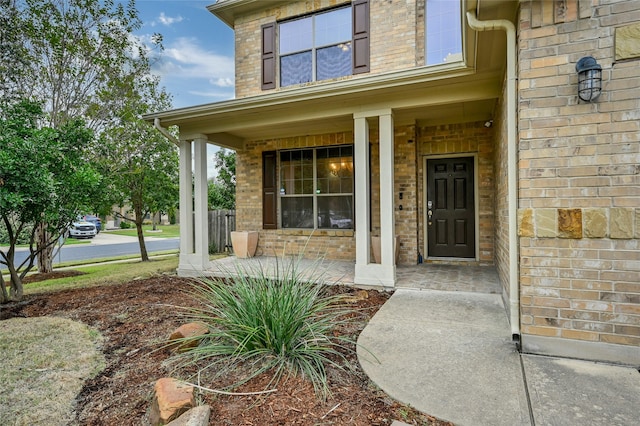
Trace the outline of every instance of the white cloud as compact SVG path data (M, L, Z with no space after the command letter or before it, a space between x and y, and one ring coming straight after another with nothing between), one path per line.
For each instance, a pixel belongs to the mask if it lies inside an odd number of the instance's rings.
M226 91L222 90L218 91L216 90L212 91L200 90L188 90L188 94L200 97L213 98L223 100L229 99L233 98L234 94L234 90L228 90Z
M164 12L161 12L157 19L151 22L151 26L156 26L157 24L161 24L166 26L170 26L174 24L174 23L178 23L184 20L185 19L181 16L173 17L166 16Z
M161 60L154 65L154 71L167 79L204 79L204 86L223 88L234 87L234 57L221 55L202 48L196 39L182 37L165 47Z
M229 78L219 78L215 81L211 79L208 81L213 85L221 87L233 87L234 83L233 79Z

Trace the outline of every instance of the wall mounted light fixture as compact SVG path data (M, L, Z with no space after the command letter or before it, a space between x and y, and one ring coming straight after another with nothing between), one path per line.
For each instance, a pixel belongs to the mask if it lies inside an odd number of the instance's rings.
M581 100L588 102L595 100L600 95L602 87L602 67L597 62L595 58L588 56L580 59L576 65L576 70L578 73L578 95Z

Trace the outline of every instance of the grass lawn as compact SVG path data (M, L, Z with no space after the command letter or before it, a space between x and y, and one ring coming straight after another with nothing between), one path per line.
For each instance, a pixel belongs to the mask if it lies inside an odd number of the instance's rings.
M179 229L179 223L174 225L156 225L157 230L155 231L152 230L152 225L143 225L143 234L150 237L171 238L175 238L180 236ZM137 232L134 226L133 228L129 229L109 230L102 232L108 232L106 233L137 237Z
M108 284L118 284L136 279L146 278L158 274L173 272L177 269L178 263L178 256L172 256L147 262L143 262L136 260L119 263L114 262L87 266L79 266L74 268L85 274L75 276L30 283L24 286L24 290L25 294L29 294L99 285Z

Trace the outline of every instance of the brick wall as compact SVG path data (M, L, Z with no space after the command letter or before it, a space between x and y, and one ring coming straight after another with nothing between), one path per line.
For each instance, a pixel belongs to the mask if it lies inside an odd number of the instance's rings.
M424 157L435 155L445 155L464 153L477 154L478 159L477 182L479 202L479 244L480 262L484 264L494 264L494 206L495 200L494 189L495 185L494 170L494 153L493 130L485 128L482 121L473 123L451 124L429 127L422 127L418 129L418 155L420 159L418 163L417 178L418 191L419 247L424 256L424 200Z
M394 131L394 194L395 234L399 239L400 244L398 265L413 265L417 264L418 248L417 234L419 225L418 212L418 206L419 198L417 192L417 154L416 131L415 126L395 126ZM371 235L380 236L380 183L378 178L380 166L379 159L379 137L377 129L372 129L369 136L371 156ZM402 192L403 199L398 198Z
M283 139L247 142L244 150L237 150L236 164L237 183L236 196L236 229L241 230L259 230L258 255L296 255L304 252L305 257L314 258L321 256L331 260L346 260L353 261L355 257L355 240L353 230L298 230L288 229L262 230L262 152L266 151L295 148L329 146L334 145L353 144L353 136L351 132L320 135L295 137Z
M424 0L408 0L399 2L384 0L371 0L370 5L370 41L371 63L370 72L360 76L410 68L424 64ZM235 73L236 97L240 98L265 93L261 88L261 25L268 23L306 14L331 7L351 3L344 0L309 0L294 2L239 18L235 25ZM357 75L344 77L339 79L359 78Z
M522 333L528 335L597 343L601 349L610 344L640 346L640 59L632 53L616 53L616 31L620 37L626 27L640 22L640 2L605 0L581 1L563 1L521 2L519 25L519 214ZM602 67L603 92L595 102L587 103L578 100L575 64L582 56L594 56ZM640 46L638 35L629 44Z
M501 97L497 106L493 126L495 133L494 168L495 184L495 209L494 207L495 221L494 235L495 241L495 264L503 289L504 304L507 311L510 311L510 304L506 302L511 297L509 283L509 219L508 215L509 211L508 194L508 168L507 113L505 102L506 98L506 84L503 84L503 90Z

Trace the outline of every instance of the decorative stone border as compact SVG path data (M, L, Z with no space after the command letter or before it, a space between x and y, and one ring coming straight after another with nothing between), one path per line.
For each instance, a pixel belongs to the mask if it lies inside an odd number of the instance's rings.
M567 209L543 208L535 209L531 208L519 209L518 214L518 235L522 237L543 238L565 238L569 239L596 238L627 239L640 238L640 209L617 207L615 208L581 208Z

